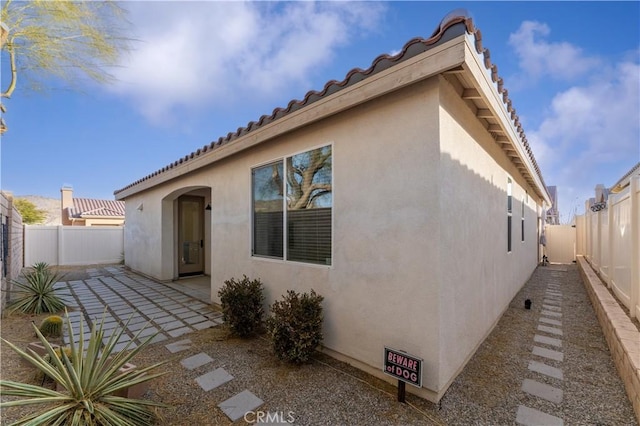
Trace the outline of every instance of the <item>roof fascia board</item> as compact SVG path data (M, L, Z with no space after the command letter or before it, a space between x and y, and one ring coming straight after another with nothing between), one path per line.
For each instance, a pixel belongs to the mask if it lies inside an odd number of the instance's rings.
M509 112L508 112L496 85L492 80L483 63L484 59L477 54L474 46L475 42L473 34L468 34L465 38L465 62L463 66L473 78L476 83L488 107L499 121L505 133L508 137L510 143L520 159L525 165L528 172L536 184L538 193L545 201L548 205L552 204L548 193L545 187L542 183L529 157L522 146Z
M254 130L232 142L184 163L115 194L117 200L121 200L206 166L271 139L392 92L433 76L464 63L465 57L465 36L459 36L389 68L317 101L301 109L286 115L273 122Z

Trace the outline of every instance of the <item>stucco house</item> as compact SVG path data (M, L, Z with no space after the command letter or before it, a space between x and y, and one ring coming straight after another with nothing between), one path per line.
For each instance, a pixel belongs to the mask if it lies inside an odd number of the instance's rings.
M447 15L429 39L411 39L397 55L379 55L367 70L352 69L342 81L329 81L321 91L311 91L301 100L296 100L115 192L116 200L126 200L125 250L127 267L164 281L199 273L210 275L212 303L220 302L216 294L225 280L244 275L263 280L269 305L290 289L305 291L312 289L324 296L324 352L395 384L395 380L382 372L384 347L403 350L423 360L422 385L406 389L434 402L440 399L535 269L541 257L539 242L544 210L552 204L545 183L514 108L472 18L462 9Z
M124 201L73 197L73 188L69 186L63 186L61 189L61 219L62 225L79 226L117 226L124 225L125 219L125 205Z

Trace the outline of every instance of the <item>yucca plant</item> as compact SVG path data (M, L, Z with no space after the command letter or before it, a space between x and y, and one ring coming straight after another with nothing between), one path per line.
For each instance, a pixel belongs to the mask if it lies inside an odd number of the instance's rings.
M45 272L50 270L50 266L48 263L44 262L38 262L31 266L35 272Z
M0 408L29 405L45 405L41 411L28 415L14 424L19 425L70 425L74 426L113 425L152 425L155 418L153 407L168 407L163 404L148 400L124 398L115 394L137 384L149 381L166 373L149 373L166 362L162 362L143 368L119 370L150 343L155 334L148 337L138 346L130 350L133 339L119 352L115 352L115 347L127 326L129 321L124 326L113 333L104 346L102 345L104 334L103 330L104 318L92 327L88 342L83 337L84 332L82 323L80 324L78 344L74 343L75 337L68 314L66 322L70 335L70 357L66 350L57 353L34 324L34 328L40 340L47 350L47 354L43 356L29 354L2 338L12 349L63 388L62 392L30 384L4 380L0 380L0 393L4 396L17 396L25 399L1 402ZM137 339L144 328L133 338Z
M45 318L39 327L40 332L46 337L58 338L62 336L63 322L63 318L57 315L53 315Z
M23 274L25 282L15 280L11 280L16 289L14 292L19 295L9 308L12 311L19 311L25 313L35 314L48 313L46 312L54 313L62 311L65 307L63 300L57 295L57 291L54 286L63 276L51 271L49 267L41 267L36 264L34 270Z

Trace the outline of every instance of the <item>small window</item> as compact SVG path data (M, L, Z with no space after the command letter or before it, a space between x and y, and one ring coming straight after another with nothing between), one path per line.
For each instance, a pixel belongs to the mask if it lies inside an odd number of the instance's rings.
M507 180L507 248L508 252L512 252L512 181L510 177Z
M512 213L512 182L511 178L508 178L507 185L507 211L508 213Z
M521 218L521 241L524 242L525 240L525 200L524 197L522 201Z

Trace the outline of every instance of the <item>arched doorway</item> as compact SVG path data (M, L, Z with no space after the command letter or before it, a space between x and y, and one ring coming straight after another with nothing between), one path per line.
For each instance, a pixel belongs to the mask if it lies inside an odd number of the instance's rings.
M162 201L162 243L163 275L171 277L178 289L210 302L211 212L210 208L211 200L211 188L202 186L190 186L176 190L164 197Z

